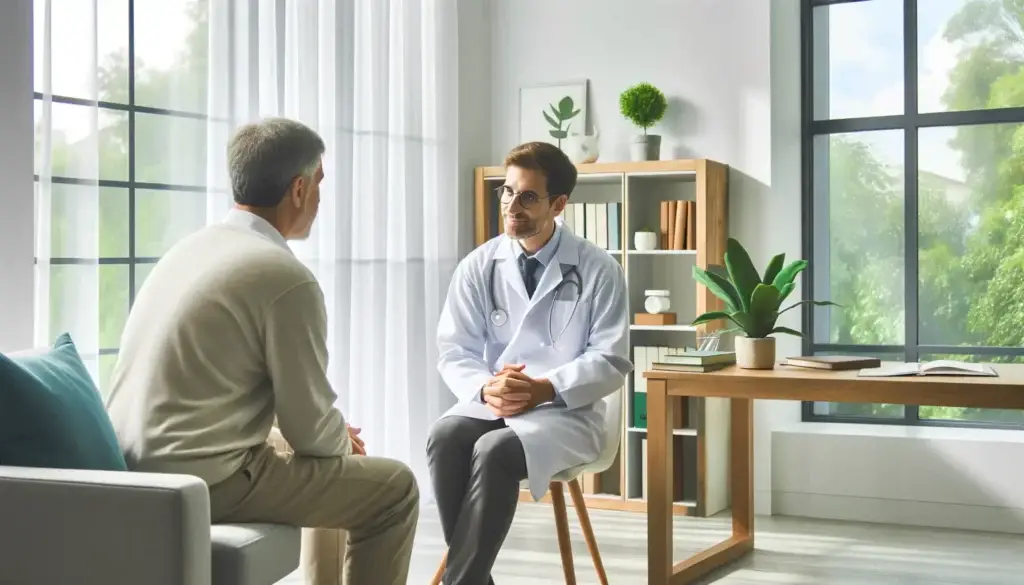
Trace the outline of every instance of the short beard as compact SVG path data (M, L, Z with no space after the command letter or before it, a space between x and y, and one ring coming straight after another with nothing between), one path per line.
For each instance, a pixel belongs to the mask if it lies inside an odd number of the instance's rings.
M532 220L534 221L527 220L529 223L522 225L518 228L518 233L507 232L507 235L513 239L518 240L526 239L539 233L541 222L537 220Z

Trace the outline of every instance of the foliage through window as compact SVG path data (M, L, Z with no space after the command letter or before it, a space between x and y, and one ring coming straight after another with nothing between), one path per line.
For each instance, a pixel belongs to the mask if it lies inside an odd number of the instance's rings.
M827 298L844 306L807 309L805 352L820 354L862 354L907 361L941 359L999 362L1024 362L1024 43L1024 6L999 0L803 0L803 60L805 255L813 260L807 275L808 298ZM911 405L805 403L804 420L1024 427L1024 412Z
M89 344L99 351L85 356L104 389L116 359L120 336L133 298L155 262L175 241L206 223L208 26L209 0L34 0L34 41L37 194L43 184L47 187L50 214L36 218L42 233L50 233L45 263L49 265L49 338L67 330L75 337L99 337ZM94 281L98 292L82 294Z

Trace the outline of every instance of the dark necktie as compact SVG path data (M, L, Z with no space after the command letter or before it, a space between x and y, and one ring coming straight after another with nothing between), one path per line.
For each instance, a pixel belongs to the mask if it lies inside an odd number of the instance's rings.
M540 261L534 257L528 257L523 254L520 258L520 265L524 280L525 287L528 295L531 299L536 288L537 282L537 270L540 265Z

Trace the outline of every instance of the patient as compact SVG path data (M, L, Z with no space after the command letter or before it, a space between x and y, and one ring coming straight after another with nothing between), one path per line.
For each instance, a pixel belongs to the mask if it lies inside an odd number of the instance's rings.
M292 254L286 240L307 238L318 211L324 142L314 131L299 123L283 119L270 119L240 128L228 146L229 170L235 205L222 223L211 225L183 239L157 263L139 293L125 328L107 407L131 470L190 474L202 478L209 486L213 522L266 522L313 528L347 530L348 549L342 572L342 543L334 530L314 531L303 556L307 573L317 585L405 584L418 516L419 494L411 469L396 460L365 456L364 444L334 404L337 398L327 378L327 316L321 289L312 273Z

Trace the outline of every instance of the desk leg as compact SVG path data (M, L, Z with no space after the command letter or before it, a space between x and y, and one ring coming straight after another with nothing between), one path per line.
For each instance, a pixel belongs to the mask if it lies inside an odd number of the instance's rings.
M648 459L647 463L648 485L647 518L648 528L648 585L669 585L673 575L673 513L672 506L673 478L671 473L673 466L673 445L670 424L673 418L674 401L668 397L666 380L647 380L648 418Z
M753 548L754 526L753 452L753 399L731 398L731 498L733 538L749 538L749 548Z
M675 397L667 397L667 381L648 379L648 537L649 585L689 585L700 581L713 571L731 564L753 550L753 460L752 453L753 421L752 399L731 399L731 494L733 525L733 536L678 563L673 563L672 540L672 432L670 424Z

